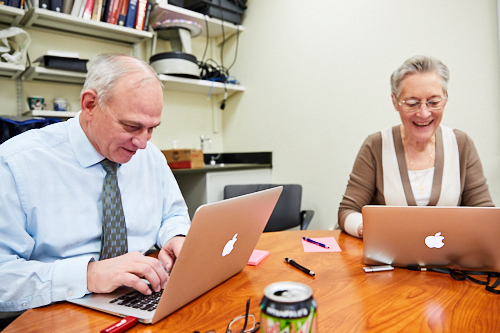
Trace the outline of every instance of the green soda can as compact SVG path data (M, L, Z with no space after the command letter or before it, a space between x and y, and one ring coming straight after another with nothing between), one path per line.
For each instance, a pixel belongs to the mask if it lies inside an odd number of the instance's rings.
M296 282L277 282L266 287L264 291L264 296L260 304L261 314L260 320L261 324L261 332L266 333L318 333L317 316L317 304L312 295L312 289L308 286L304 284Z

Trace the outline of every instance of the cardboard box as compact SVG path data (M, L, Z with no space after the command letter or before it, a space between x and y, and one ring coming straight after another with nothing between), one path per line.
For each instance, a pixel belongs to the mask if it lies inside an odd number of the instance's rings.
M171 169L189 169L204 168L204 158L202 150L190 149L171 149L169 150L162 150L162 152L165 156L168 164Z

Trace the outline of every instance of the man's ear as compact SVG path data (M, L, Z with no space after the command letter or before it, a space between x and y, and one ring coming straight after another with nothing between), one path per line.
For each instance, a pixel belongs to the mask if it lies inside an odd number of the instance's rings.
M84 116L88 121L92 117L95 111L97 104L98 97L96 92L92 90L85 90L81 95L81 109Z

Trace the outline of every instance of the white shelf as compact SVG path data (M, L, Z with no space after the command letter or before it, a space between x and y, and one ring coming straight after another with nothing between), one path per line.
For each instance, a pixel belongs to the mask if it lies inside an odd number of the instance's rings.
M98 21L88 20L70 15L40 8L30 8L20 23L25 27L40 27L93 37L131 44L135 44L147 39L151 39L154 33L147 31L142 31L130 28Z
M61 111L40 110L35 110L31 111L27 111L23 113L23 116L40 117L45 117L64 118L71 118L76 116L77 112Z
M224 34L226 38L234 34L238 31L242 32L244 26L238 25L215 18L177 6L167 4L166 6L155 5L151 13L151 24L158 21L162 21L168 19L181 19L193 21L201 25L204 33L206 36L206 27L205 18L208 23L209 37L222 37L222 24L224 27Z
M219 95L224 93L225 89L223 83L204 80L198 80L172 76L160 74L159 77L163 84L165 88L170 90L194 93L201 94L206 94L207 96L210 91L210 95ZM226 84L228 96L238 92L242 92L246 89L240 85L230 84Z
M40 80L41 81L50 81L64 83L70 83L83 85L86 77L86 73L71 71L55 69L38 66L34 66L27 69L23 76L26 81Z
M0 62L0 76L4 76L9 77L12 79L16 79L18 76L22 74L25 69L25 67L21 65L17 65L9 63L6 63Z
M21 20L25 12L23 9L13 7L5 5L0 5L0 23L5 23L11 26L17 26Z

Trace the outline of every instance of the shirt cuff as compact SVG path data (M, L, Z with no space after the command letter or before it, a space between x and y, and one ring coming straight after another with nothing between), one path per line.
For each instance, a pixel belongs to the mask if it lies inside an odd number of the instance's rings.
M356 212L349 214L346 218L344 224L344 230L349 234L356 237L361 238L358 233L358 227L363 224L362 214L357 212Z
M88 264L93 258L93 256L89 255L87 256L82 256L77 258L61 260L55 262L52 283L52 302L60 301L82 297L88 293L87 286L87 270Z

